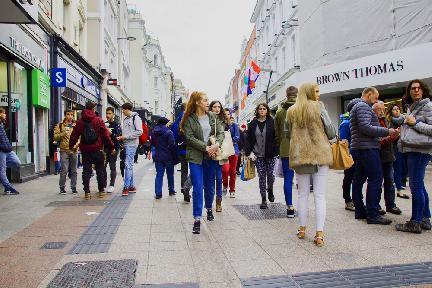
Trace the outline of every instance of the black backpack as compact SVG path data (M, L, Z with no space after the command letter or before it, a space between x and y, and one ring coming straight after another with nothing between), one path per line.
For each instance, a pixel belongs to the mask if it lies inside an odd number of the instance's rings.
M90 145L95 143L98 139L98 137L95 131L91 122L86 122L85 120L84 125L84 130L81 136L81 142L86 145Z

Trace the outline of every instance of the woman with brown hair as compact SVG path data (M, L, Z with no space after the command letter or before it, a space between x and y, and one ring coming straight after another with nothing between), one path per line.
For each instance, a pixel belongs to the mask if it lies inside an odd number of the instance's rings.
M288 109L287 114L287 122L290 133L290 149L289 153L290 167L296 172L299 196L298 203L298 213L300 225L297 235L299 239L304 239L307 225L310 188L310 181L312 176L314 189L313 191L315 198L316 232L314 240L315 245L320 246L324 246L324 236L323 232L326 214L326 192L327 176L329 167L333 162L333 157L330 145L329 140L336 138L336 131L324 106L319 100L319 86L315 83L304 83L299 89L298 95L295 104Z
M215 171L217 163L213 158L216 154L224 139L224 131L220 122L216 116L209 111L208 97L205 93L194 91L191 95L186 107L184 115L180 124L180 130L184 133L186 141L186 157L189 164L190 172L193 188L193 198L192 196L194 221L193 234L200 234L200 221L202 217L203 201L203 195L204 193L205 205L207 212L207 221L212 221L214 218L212 211L212 207L214 196ZM213 145L210 140L212 136L216 140Z
M274 202L273 186L275 179L274 170L277 156L279 151L275 136L275 126L274 121L270 114L270 109L266 103L260 103L255 110L255 117L249 125L247 133L247 144L245 149L245 153L251 160L255 162L259 178L259 185L262 201L260 207L262 209L267 209L267 194L270 202Z
M404 122L406 125L402 126L401 139L399 142L400 151L407 156L407 160L410 188L412 195L412 215L410 220L404 224L396 224L396 230L404 232L416 233L420 233L424 230L431 230L431 224L430 220L431 216L429 205L429 197L425 187L424 180L426 168L431 159L432 151L432 143L424 140L423 134L432 138L432 104L429 89L423 81L417 79L411 81L407 87L404 101L408 106L408 112ZM404 134L409 132L410 129L415 130L410 132L411 139L404 139ZM410 143L405 142L409 140Z

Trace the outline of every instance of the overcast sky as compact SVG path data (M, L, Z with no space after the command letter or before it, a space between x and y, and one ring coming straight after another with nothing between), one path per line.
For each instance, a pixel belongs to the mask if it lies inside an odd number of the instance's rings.
M199 90L206 92L211 100L216 99L223 100L229 86L229 81L234 74L234 69L238 67L240 56L241 45L244 38L249 38L253 26L250 21L256 0L128 0L129 4L135 5L142 14L146 22L147 31L160 41L166 64L170 66L176 78L180 78L190 91Z

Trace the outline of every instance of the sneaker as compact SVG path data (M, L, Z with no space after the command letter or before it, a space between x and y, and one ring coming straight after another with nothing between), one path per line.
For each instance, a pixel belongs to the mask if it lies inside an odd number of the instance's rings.
M64 188L60 188L60 190L59 194L62 195L66 195L67 193L65 189Z
M134 186L130 186L132 187L129 187L128 192L131 193L136 193L137 190L136 189Z
M388 225L392 223L392 221L381 216L379 216L373 219L368 218L367 220L367 224L371 224L384 225Z
M424 230L428 230L428 231L432 229L432 227L431 222L429 218L423 218L421 225L422 229Z
M403 224L397 224L395 227L397 231L413 233L417 234L421 234L422 232L422 226L421 224L411 220Z
M78 194L78 192L76 188L71 188L72 194Z
M386 211L392 214L398 215L402 214L402 213L401 209L396 206L395 207L388 209L386 209Z
M85 192L85 200L90 200L91 198L91 196L90 192Z
M176 193L175 191L171 191L170 193L169 191L169 196L173 196L177 194Z
M223 188L223 192L222 190L223 194L223 195L227 195L228 189L227 188Z
M345 205L345 210L351 211L355 211L355 207L352 201L351 202L347 202Z
M115 188L114 186L109 186L107 190L107 194L108 193L110 194L114 192Z
M288 208L287 211L287 218L294 218L295 216L295 209L291 208Z
M213 209L208 209L207 212L207 221L212 221L214 220L214 216L212 210Z
M197 221L194 221L193 229L192 233L195 234L200 234L200 220L195 220Z
M222 212L222 208L221 204L222 202L222 198L216 198L216 212Z
M268 207L267 203L264 199L260 205L260 209L267 209Z
M124 188L122 192L122 196L128 196L129 192L128 188Z
M105 197L107 193L103 190L104 191L99 191L98 196L98 198L104 198Z
M235 198L235 191L231 191L233 192L230 192L230 198Z
M189 193L190 192L186 192L182 194L184 194L184 201L188 203L190 203L191 199L191 197Z
M155 195L155 199L161 199L162 197L162 195Z
M4 191L4 195L16 195L20 194L17 190L11 187L12 188L7 189Z
M268 191L268 197L269 201L273 203L275 201L275 197L274 196L273 191Z

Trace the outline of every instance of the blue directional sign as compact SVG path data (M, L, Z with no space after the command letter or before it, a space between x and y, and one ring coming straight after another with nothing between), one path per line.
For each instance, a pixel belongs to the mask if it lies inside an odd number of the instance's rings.
M67 81L67 72L66 68L52 68L51 71L51 86L54 87L66 87Z

